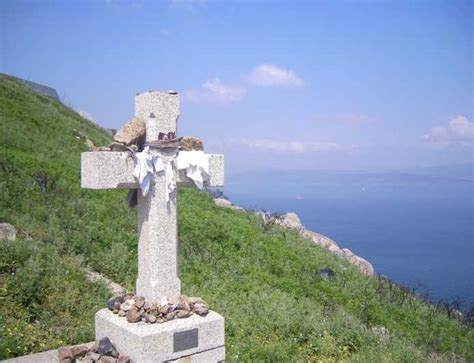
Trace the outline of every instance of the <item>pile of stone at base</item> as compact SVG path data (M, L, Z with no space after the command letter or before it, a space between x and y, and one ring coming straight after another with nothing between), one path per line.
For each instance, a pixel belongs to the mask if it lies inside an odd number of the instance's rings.
M152 303L146 302L144 297L129 294L122 296L115 296L109 299L106 306L114 313L122 317L126 318L129 323L136 323L142 321L149 324L160 323L164 323L172 320L176 318L185 318L195 314L202 316L206 316L210 310L208 306L200 297L188 297L184 295L177 298L164 298L158 303Z
M61 347L58 351L58 359L60 363L133 363L129 356L119 356L118 352L111 342L109 338L106 337L95 343L90 347L84 346Z

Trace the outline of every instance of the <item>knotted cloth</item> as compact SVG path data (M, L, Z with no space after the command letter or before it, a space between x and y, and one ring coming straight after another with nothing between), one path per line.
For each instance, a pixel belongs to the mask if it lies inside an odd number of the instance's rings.
M180 151L175 161L170 161L163 163L162 159L157 155L152 155L147 145L143 151L135 154L136 164L133 173L139 184L143 197L149 193L150 184L155 173L164 172L165 174L167 190L166 201L169 202L171 194L175 192L176 188L176 178L175 176L176 170L184 170L187 177L193 181L197 188L202 189L205 181L209 180L209 160L207 155L202 151Z

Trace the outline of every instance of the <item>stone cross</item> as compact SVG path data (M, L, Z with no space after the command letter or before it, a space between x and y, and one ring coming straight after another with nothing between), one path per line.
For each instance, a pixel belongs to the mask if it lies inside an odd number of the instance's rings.
M165 172L156 173L146 196L142 195L137 182L133 175L135 163L132 157L126 152L84 152L81 156L81 187L93 189L138 188L138 277L136 283L136 293L151 302L158 302L164 297L176 297L181 295L180 281L177 270L177 207L176 192L169 196L170 200L166 201L168 193ZM174 92L153 92L138 93L135 98L135 115L143 119L146 125L146 142L158 141L159 133L177 132L177 120L179 116L179 96ZM207 155L209 162L209 177L205 186L222 186L224 181L224 155L211 154ZM155 155L159 155L164 163L173 161L179 153L177 146L169 148L150 147L150 151ZM186 177L184 172L177 172L177 185L189 185L193 182Z

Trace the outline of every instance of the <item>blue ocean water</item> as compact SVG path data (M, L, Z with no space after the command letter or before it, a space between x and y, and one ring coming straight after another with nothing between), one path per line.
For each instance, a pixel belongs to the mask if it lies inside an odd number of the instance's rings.
M307 228L329 236L342 247L346 247L370 261L378 272L397 282L410 287L429 291L430 300L462 298L465 307L474 302L474 185L472 181L399 174L336 173L278 174L273 172L265 174L234 175L228 178L225 193L235 204L247 208L280 212L295 211Z

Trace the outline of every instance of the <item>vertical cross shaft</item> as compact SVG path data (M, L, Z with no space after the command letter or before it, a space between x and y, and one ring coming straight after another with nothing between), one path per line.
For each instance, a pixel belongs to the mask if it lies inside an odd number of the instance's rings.
M163 296L172 297L181 295L181 288L177 268L177 214L176 195L170 195L167 202L168 189L165 172L161 172L154 175L154 180L151 184L148 194L144 197L139 190L138 205L138 273L136 285L137 294L145 297L147 301L158 302ZM158 92L146 92L135 96L135 114L146 122L146 142L157 141L160 133L176 132L179 113L179 98L177 94ZM167 149L159 149L150 147L151 152L155 155L159 155L165 165L176 157L177 148Z

